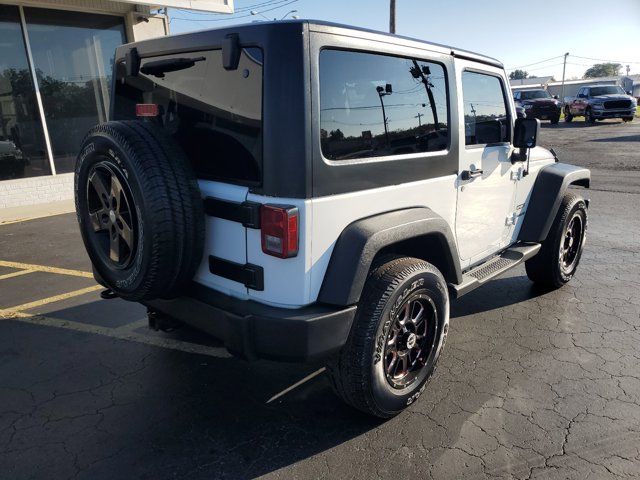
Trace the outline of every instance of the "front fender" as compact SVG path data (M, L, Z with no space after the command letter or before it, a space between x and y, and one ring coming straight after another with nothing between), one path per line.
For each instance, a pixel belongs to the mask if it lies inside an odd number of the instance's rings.
M524 242L541 242L545 240L548 234L569 185L578 185L589 188L590 184L590 170L572 165L561 163L555 163L544 167L539 171L531 193L522 227L517 239Z

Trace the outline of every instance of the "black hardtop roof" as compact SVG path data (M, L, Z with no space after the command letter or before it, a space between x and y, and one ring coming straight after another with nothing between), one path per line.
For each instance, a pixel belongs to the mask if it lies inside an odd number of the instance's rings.
M494 58L474 52L445 45L405 36L393 34L365 28L318 20L308 19L291 19L287 20L265 21L246 23L214 28L209 28L173 35L133 43L139 45L161 38L182 38L194 35L199 36L211 31L228 33L232 33L251 28L263 29L270 28L278 28L283 25L299 24L308 26L309 30L325 33L331 33L347 35L351 32L351 36L410 46L414 44L444 53L456 56L463 56L470 59L490 64L503 68L503 63Z

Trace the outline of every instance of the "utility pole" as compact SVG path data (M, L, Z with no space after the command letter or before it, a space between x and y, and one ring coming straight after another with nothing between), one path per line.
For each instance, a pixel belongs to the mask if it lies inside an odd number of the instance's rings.
M628 77L630 73L630 65L626 65L626 73Z
M413 118L417 118L419 123L419 129L421 126L421 117L425 115L421 113L419 113Z
M569 52L568 52L564 54L564 59L563 68L562 81L561 92L560 101L564 103L564 96L565 76L567 58L569 54Z
M396 32L396 0L390 0L390 20L389 29L390 33L395 34Z

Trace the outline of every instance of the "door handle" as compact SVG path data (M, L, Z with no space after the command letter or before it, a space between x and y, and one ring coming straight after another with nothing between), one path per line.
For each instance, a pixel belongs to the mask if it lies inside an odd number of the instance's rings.
M481 169L475 169L473 170L463 170L461 173L461 178L463 181L467 181L473 178L479 177L483 175L483 170Z

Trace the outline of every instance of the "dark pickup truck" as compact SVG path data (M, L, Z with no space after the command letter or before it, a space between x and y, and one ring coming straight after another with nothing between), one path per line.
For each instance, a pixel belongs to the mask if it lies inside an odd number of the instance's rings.
M575 116L584 116L586 123L594 124L596 120L602 120L608 118L621 118L626 122L632 121L636 112L637 102L634 97L627 95L621 87L617 85L595 85L597 86L582 87L578 92L577 97L566 97L565 102L564 113L566 122L571 122Z
M562 110L562 104L556 97L552 97L545 89L537 89L535 90L522 90L513 92L516 107L523 107L527 118L536 118L542 120L550 120L552 124L558 124Z

